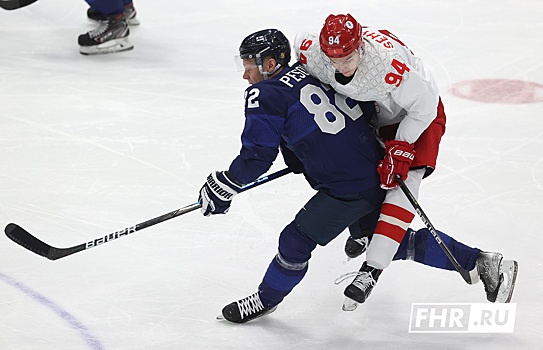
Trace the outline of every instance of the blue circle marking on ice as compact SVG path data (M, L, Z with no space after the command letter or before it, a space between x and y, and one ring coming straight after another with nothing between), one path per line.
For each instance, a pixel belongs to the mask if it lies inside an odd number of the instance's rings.
M48 308L69 324L71 328L78 332L90 349L97 350L103 350L105 349L98 339L96 339L84 325L68 312L63 309L55 303L22 283L0 272L0 280L1 280L17 289L41 304Z

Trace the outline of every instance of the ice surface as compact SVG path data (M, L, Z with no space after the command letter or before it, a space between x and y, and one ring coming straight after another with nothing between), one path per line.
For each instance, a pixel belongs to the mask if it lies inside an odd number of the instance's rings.
M486 303L482 285L468 286L457 273L432 269L410 262L395 262L384 272L368 302L351 313L341 311L344 285L334 286L334 278L360 267L361 259L347 262L342 249L347 234L314 253L307 276L273 314L246 325L235 325L215 320L224 305L254 292L276 250L278 234L313 192L299 176L287 176L236 197L229 215L205 218L198 212L190 213L97 248L51 262L14 244L7 237L0 238L0 349L149 349L539 349L543 341L542 272L540 250L543 221L543 132L542 103L506 104L476 102L451 95L451 86L461 82L484 79L510 79L542 84L542 1L489 1L284 1L265 3L241 1L140 1L135 3L142 25L131 29L132 52L86 58L78 53L77 36L95 27L85 19L87 5L79 0L40 1L22 10L0 12L0 225L16 222L51 245L63 247L78 244L191 204L209 171L226 168L239 150L243 118L243 92L247 84L234 69L233 57L243 37L259 29L277 27L292 39L299 31L318 31L328 14L349 12L366 25L386 28L400 37L432 69L440 87L448 119L436 172L423 183L419 202L436 226L461 241L518 260L520 268L513 300L517 305L515 332L508 334L408 334L411 303ZM280 159L272 170L283 168ZM423 227L417 219L412 226Z

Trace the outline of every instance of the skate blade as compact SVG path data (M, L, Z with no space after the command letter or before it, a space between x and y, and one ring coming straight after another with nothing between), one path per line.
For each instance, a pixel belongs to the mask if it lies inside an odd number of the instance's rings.
M357 309L358 304L359 303L349 298L346 298L343 304L342 309L344 311L353 311Z
M137 17L135 18L127 19L127 24L130 26L136 26L141 24L141 23ZM87 20L91 23L96 24L100 24L106 22L106 20L98 20L92 19L87 17Z
M228 320L221 314L215 318L218 320L223 320L235 323L244 323L253 320L257 319L263 316L268 315L276 311L278 307L279 306L275 306L265 312L253 318L246 319L245 321L241 322L236 322Z
M84 55L93 55L106 54L126 51L134 49L134 45L129 42L126 38L121 39L113 40L112 41L98 45L94 46L80 46L80 53Z
M496 301L502 303L509 303L511 300L515 285L518 269L518 263L513 260L503 260L500 264L500 272L502 272L505 280L500 286L498 290Z
M128 25L133 26L141 25L140 24L140 22L138 18L130 18L132 19L127 19L127 21Z

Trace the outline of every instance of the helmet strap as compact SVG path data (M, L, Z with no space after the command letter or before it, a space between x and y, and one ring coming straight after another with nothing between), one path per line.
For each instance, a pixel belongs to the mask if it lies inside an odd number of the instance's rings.
M258 67L261 74L263 75L265 81L266 80L267 80L269 76L274 74L277 70L281 68L281 65L278 63L277 62L276 66L272 72L265 72L263 69L263 58L262 58L260 53L257 53L255 58L255 62Z

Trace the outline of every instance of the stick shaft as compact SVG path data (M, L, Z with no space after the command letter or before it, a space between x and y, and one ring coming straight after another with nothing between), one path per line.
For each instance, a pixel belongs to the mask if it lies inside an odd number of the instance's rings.
M197 202L135 225L97 238L93 240L68 248L60 248L54 247L40 240L18 225L11 223L6 226L5 232L8 237L16 243L37 254L45 257L51 260L56 260L103 244L117 239L165 221L179 216L198 209L202 207L201 202ZM286 168L269 175L262 177L251 183L244 186L241 190L241 193L245 191L283 176L292 171Z

